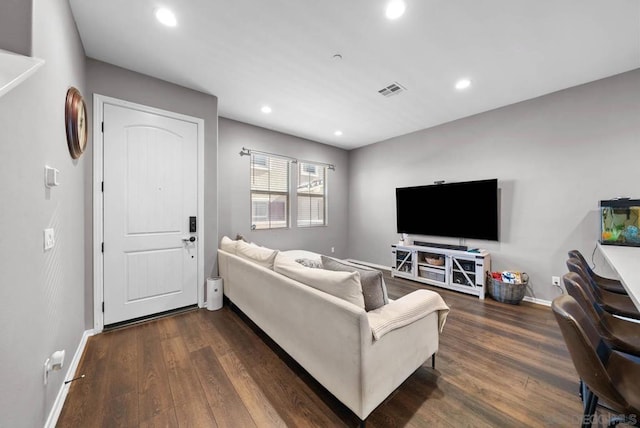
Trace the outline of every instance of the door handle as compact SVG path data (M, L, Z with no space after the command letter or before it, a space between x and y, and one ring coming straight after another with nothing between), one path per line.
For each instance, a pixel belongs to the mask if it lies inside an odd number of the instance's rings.
M195 236L191 236L191 237L182 238L182 241L185 242L194 242L196 241L196 237Z

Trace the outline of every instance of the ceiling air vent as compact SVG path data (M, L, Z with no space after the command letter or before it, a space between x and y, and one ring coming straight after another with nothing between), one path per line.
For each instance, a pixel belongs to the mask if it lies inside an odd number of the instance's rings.
M406 88L397 82L393 82L393 83L379 90L378 92L382 95L386 97L389 97L403 92L406 91Z

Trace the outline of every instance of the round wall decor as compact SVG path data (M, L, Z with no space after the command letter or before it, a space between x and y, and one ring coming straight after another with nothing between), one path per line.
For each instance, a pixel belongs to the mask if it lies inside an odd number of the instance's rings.
M77 159L81 156L85 149L87 144L88 132L86 120L86 106L83 97L77 88L72 87L67 91L65 107L65 124L68 147L72 158Z

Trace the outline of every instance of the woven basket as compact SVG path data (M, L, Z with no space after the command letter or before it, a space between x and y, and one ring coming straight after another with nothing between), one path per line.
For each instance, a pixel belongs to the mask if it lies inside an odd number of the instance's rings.
M523 283L519 284L506 283L495 279L489 273L487 276L488 291L492 298L497 301L510 304L520 304L524 297L529 279L528 275L524 272L521 274Z
M443 266L445 263L444 257L435 255L428 255L424 257L426 263L427 263L434 266Z

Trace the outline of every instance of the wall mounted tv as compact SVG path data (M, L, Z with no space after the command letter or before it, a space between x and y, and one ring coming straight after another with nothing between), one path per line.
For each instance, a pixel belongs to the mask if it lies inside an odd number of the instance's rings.
M498 190L497 179L475 181L457 182L411 187L396 188L397 232L409 234L476 239L498 241Z

